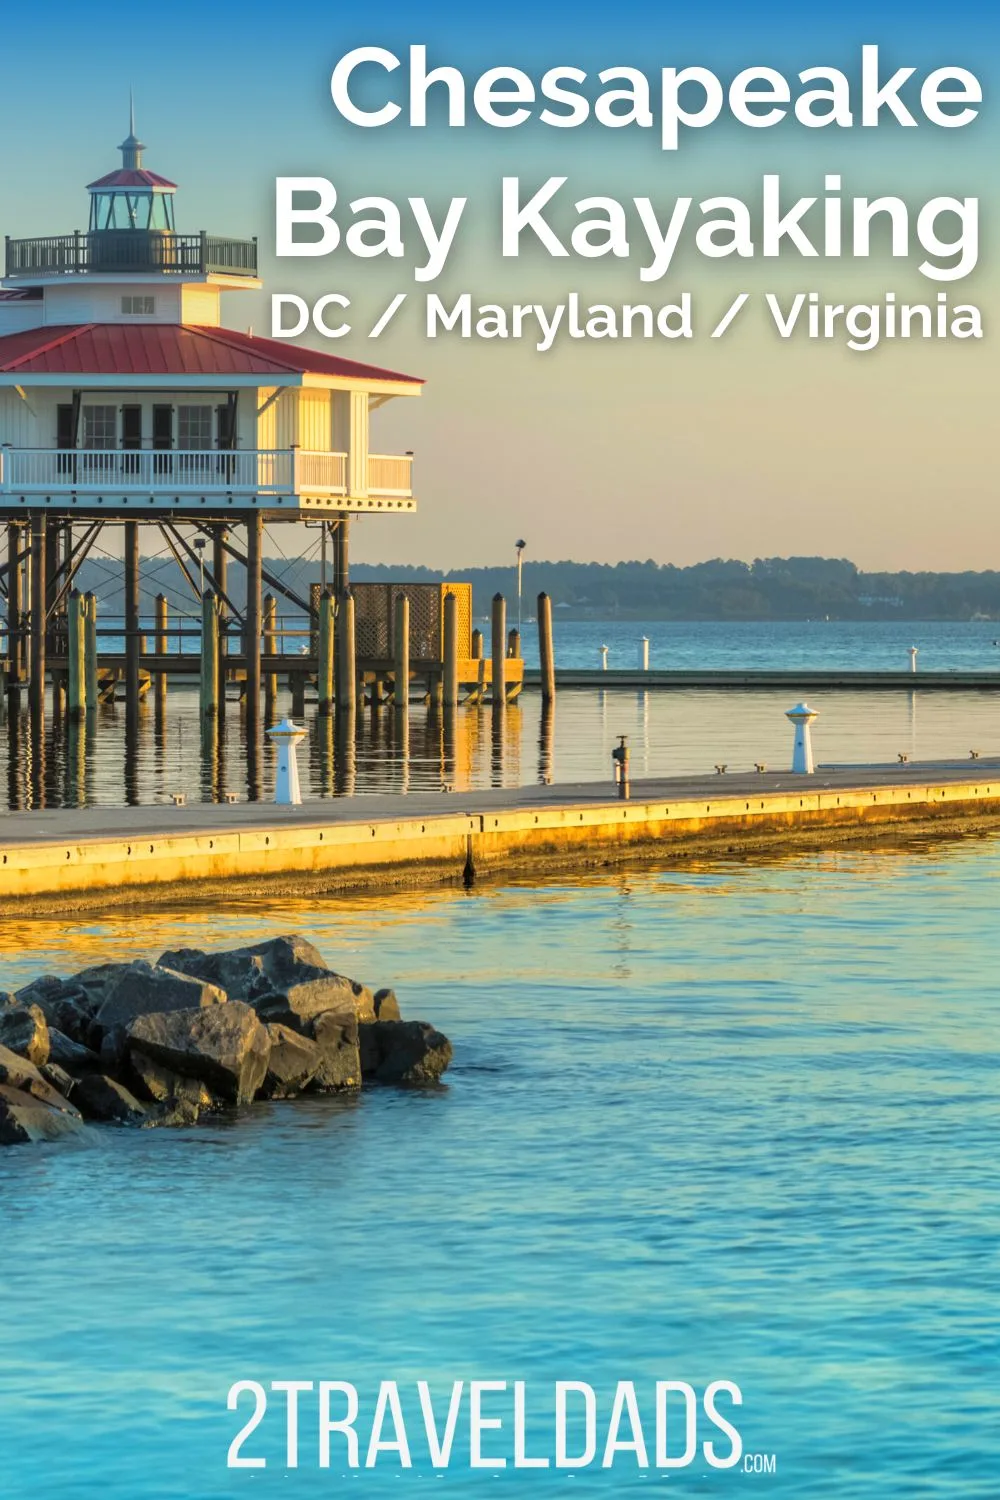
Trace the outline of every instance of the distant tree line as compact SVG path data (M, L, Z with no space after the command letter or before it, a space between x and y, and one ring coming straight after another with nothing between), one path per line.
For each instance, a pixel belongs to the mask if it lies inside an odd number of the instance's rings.
M523 571L524 614L532 615L536 593L545 590L565 618L597 618L703 620L912 620L1000 620L1000 572L865 573L848 560L802 557L757 559L753 562L717 559L685 567L640 560L615 564L525 561ZM350 574L355 581L472 582L475 614L487 615L492 596L499 591L512 601L516 593L515 567L469 568L444 572L418 566L353 564ZM142 608L147 611L156 592L166 593L172 609L195 610L197 605L190 588L171 559L143 560ZM111 613L122 612L121 566L113 561L88 562L82 566L78 587L94 590ZM268 558L264 566L301 597L308 597L309 583L319 580L317 560ZM242 606L245 591L242 567L231 566L229 585L233 602ZM295 607L279 596L279 611L289 614Z

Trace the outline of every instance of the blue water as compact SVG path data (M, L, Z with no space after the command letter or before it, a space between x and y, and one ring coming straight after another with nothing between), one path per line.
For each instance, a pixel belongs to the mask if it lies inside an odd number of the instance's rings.
M290 929L309 930L331 961L365 979L396 985L407 1014L430 1017L453 1037L457 1058L445 1089L277 1105L181 1132L91 1133L85 1144L0 1154L0 1284L6 1321L0 1353L0 1440L4 1493L68 1500L234 1500L240 1497L570 1495L745 1493L844 1500L993 1500L1000 1470L995 1388L999 1371L1000 1213L996 1171L1000 1034L995 973L1000 840L982 840L814 855L430 895L120 915L79 923L0 917L0 990L37 973L187 943L223 943ZM695 1463L667 1478L620 1454L611 1470L468 1472L466 1406L451 1468L436 1478L420 1442L413 1382L424 1377L445 1403L452 1379L526 1381L530 1454L552 1456L552 1383L579 1380L596 1388L602 1444L615 1381L634 1380L645 1425L655 1379L736 1382L744 1404L733 1416L748 1454L775 1455L775 1473L756 1478ZM391 1453L360 1474L348 1472L335 1438L331 1470L317 1469L316 1395L303 1395L299 1468L284 1469L284 1426L274 1405L244 1451L267 1458L266 1470L226 1471L226 1450L251 1409L225 1410L229 1385L240 1378L351 1381L369 1416L380 1379L399 1380L415 1465L403 1473ZM484 1408L506 1420L486 1449L512 1457L511 1397L492 1396Z

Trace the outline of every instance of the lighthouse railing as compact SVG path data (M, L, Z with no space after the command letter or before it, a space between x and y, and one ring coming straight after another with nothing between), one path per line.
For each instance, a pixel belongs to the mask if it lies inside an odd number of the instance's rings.
M6 238L6 277L42 277L91 273L189 275L225 274L252 277L257 275L258 252L256 239L247 240L211 235L203 231L194 234L122 229L23 239Z
M38 495L119 493L140 495L269 494L327 494L340 497L347 494L347 454L296 449L254 450L217 450L25 449L4 446L0 451L0 493Z

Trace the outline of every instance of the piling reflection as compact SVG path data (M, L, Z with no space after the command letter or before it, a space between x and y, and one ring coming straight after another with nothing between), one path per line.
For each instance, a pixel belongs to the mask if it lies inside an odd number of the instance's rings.
M336 766L334 788L337 795L346 796L355 795L357 780L357 753L356 748L357 716L355 704L350 704L338 708L335 717Z
M554 765L555 759L554 742L554 732L555 718L554 705L550 702L544 702L542 708L539 723L538 754L538 782L543 785L551 785L555 777Z

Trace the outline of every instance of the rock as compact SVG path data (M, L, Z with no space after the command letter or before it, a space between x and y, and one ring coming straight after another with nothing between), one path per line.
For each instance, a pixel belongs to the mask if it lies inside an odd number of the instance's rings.
M381 1060L381 1052L379 1038L379 1023L372 1022L359 1024L359 1058L363 1081L374 1079Z
M359 1020L375 1020L373 996L366 987L343 976L328 972L320 977L285 986L282 990L267 993L252 1002L262 1020L287 1026L306 1035L310 1034L311 1024L317 1016L330 1012L353 1015Z
M92 1050L72 1040L57 1029L53 1029L49 1032L50 1044L49 1062L50 1061L76 1078L86 1073L100 1072L101 1060Z
M16 1005L0 1011L0 1043L38 1066L44 1065L49 1059L50 1047L49 1030L43 1011L36 1005Z
M10 992L0 991L0 1013L18 1003L14 994Z
M16 1001L23 1006L37 1006L43 1014L50 1029L57 1029L74 1041L83 1044L87 1043L97 1003L72 979L64 979L46 974L17 992Z
M322 1062L312 1082L312 1087L321 1090L335 1090L360 1087L362 1079L359 1045L359 1024L354 1014L326 1012L315 1018L313 1025L313 1037L322 1057Z
M397 1021L402 1019L398 1000L393 990L389 988L384 988L377 991L373 998L374 1017L379 1021Z
M66 1109L75 1112L62 1095L43 1075L36 1065L5 1047L0 1045L0 1084L32 1096L40 1102L57 1109Z
M271 1045L267 1030L252 1008L241 1002L233 1001L223 1005L215 1004L138 1016L129 1029L129 1049L138 1051L176 1073L202 1081L212 1092L236 1104L250 1103L264 1082Z
M281 1024L268 1024L266 1028L272 1043L266 1078L261 1091L264 1097L282 1099L296 1096L312 1082L324 1062L324 1054L316 1042Z
M196 1111L212 1108L215 1103L213 1096L198 1078L184 1077L161 1065L134 1047L128 1054L129 1081L134 1083L140 1094L157 1104L188 1103L195 1105Z
M80 1079L75 1090L74 1097L77 1107L84 1116L93 1120L126 1124L142 1124L148 1112L123 1085L104 1075L90 1074Z
M103 1034L117 1026L129 1027L138 1017L223 1005L227 998L225 992L213 985L187 975L141 961L126 966L111 983L95 1017L95 1024Z
M166 1101L149 1114L143 1122L143 1127L156 1127L173 1128L191 1126L197 1123L200 1111L198 1105L189 1098L178 1098Z
M44 1079L64 1098L69 1098L76 1084L76 1079L59 1066L50 1061L39 1069Z
M453 1049L449 1040L427 1023L418 1021L386 1021L367 1028L365 1059L369 1064L364 1076L373 1078L379 1082L405 1084L424 1084L437 1082L452 1060ZM371 1067L372 1055L377 1055L377 1064Z
M78 1131L82 1128L81 1116L61 1099L61 1108L55 1108L33 1095L0 1082L0 1146L53 1140Z
M243 950L220 952L205 952L195 949L167 950L158 961L158 965L202 980L217 986L225 991L229 999L250 1002L255 996L268 990L270 986L264 973L262 961Z

